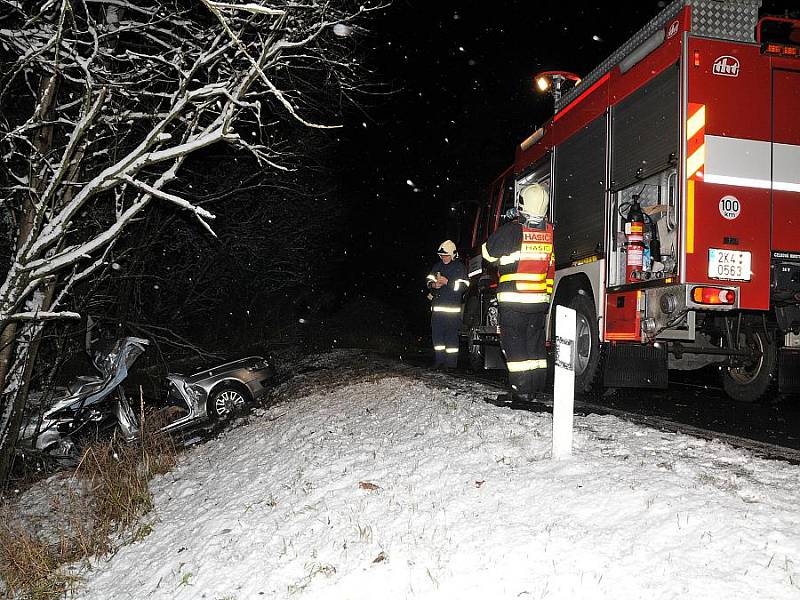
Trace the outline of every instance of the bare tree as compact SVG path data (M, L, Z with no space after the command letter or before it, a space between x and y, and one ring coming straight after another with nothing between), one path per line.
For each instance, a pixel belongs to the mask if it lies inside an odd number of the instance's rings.
M336 86L346 95L351 88L348 78L357 66L342 41L358 21L377 6L369 3L267 0L141 0L0 0L0 57L5 67L0 82L0 149L5 167L2 206L15 220L15 241L0 289L0 459L0 479L6 475L24 403L24 374L29 369L43 322L80 316L65 309L72 289L107 266L109 253L126 227L140 219L152 202L167 202L188 213L209 236L214 214L178 191L175 183L187 155L219 143L228 143L254 156L262 170L292 169L285 121L309 128L326 128L331 118L304 83L309 72L325 72L324 86Z

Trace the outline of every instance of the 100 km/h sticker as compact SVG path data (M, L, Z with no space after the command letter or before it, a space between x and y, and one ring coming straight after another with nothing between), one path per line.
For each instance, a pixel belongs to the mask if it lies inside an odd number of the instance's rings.
M732 220L736 219L740 215L741 209L741 203L737 198L731 195L726 195L719 200L719 212L725 219Z

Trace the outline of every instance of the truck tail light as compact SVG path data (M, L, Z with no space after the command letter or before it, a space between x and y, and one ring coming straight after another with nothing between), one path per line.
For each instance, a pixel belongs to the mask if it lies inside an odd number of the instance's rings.
M692 288L692 299L696 304L715 305L733 305L736 300L736 291L724 288L701 286Z

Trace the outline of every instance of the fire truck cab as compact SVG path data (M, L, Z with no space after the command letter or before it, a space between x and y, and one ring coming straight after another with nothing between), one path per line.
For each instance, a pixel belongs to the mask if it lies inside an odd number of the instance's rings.
M800 20L758 16L760 1L675 0L573 88L556 100L554 116L517 147L514 163L496 179L474 222L469 256L470 290L464 309L464 330L473 367L501 368L494 273L481 259L480 245L512 214L520 189L537 182L551 191L550 217L555 229L556 276L553 302L577 310L576 392L584 394L600 387L667 387L667 369L693 369L718 365L726 394L739 401L756 401L777 384L782 392L800 389Z

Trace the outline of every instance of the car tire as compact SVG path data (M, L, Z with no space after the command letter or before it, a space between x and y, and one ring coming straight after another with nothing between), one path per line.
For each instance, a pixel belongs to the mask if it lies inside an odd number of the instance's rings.
M595 306L593 301L587 294L578 292L571 298L567 306L576 311L575 368L575 381L574 388L577 396L587 396L598 391L601 386L600 368L602 347L600 343L598 325Z
M230 419L235 413L243 411L248 402L248 397L239 387L229 385L218 388L210 394L207 404L207 409L209 417L213 420L222 421Z
M727 367L722 370L722 377L723 389L729 397L737 401L751 403L762 399L770 389L775 381L777 362L777 346L774 340L770 340L765 331L753 330L749 338L742 333L740 344L748 345L760 351L762 356L752 365L737 367Z

